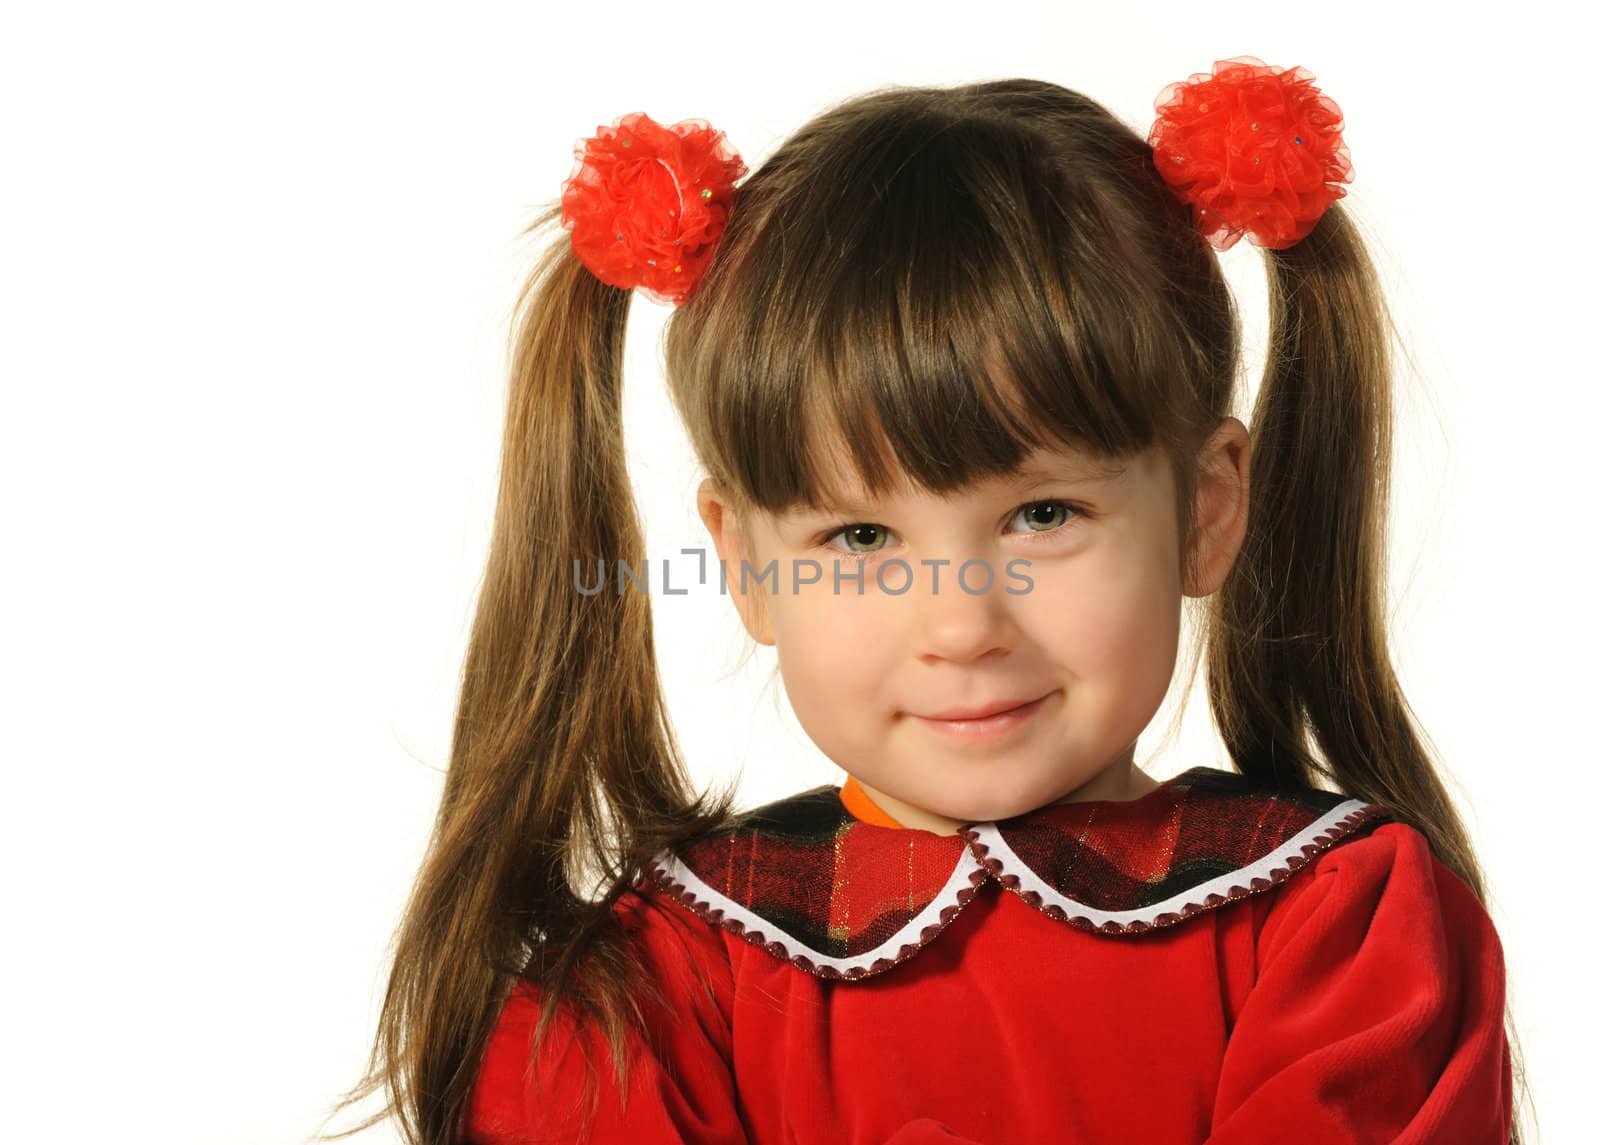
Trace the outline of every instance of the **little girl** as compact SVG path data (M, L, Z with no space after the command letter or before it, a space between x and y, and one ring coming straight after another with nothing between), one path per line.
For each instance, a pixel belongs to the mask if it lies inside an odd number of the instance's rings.
M372 1068L357 1096L383 1085L408 1143L497 1145L525 1141L847 1144L1514 1142L1514 1062L1502 953L1471 844L1396 683L1383 626L1391 334L1377 278L1342 198L1352 173L1338 109L1305 73L1239 57L1163 89L1148 139L1081 94L1035 79L878 90L825 110L751 172L710 125L625 116L582 143L561 200L535 221L565 228L528 283L516 335L498 512L435 833L399 935ZM697 505L721 557L719 579L756 642L773 645L797 719L848 778L744 812L691 786L662 703L647 593L607 583L618 566L646 567L624 456L619 391L632 290L675 307L665 338L665 376L706 474ZM1203 628L1208 698L1233 769L1196 766L1159 783L1134 764L1135 745L1173 681L1184 613ZM1248 429L1236 416L1240 323L1216 255L1244 235L1264 252L1271 294L1271 343Z

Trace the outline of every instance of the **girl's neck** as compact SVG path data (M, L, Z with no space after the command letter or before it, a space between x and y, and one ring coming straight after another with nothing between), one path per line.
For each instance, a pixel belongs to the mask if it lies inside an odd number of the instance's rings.
M862 783L852 775L848 775L840 791L840 798L851 815L862 822L893 828L913 827L941 834L954 834L962 824L908 805ZM1105 770L1055 803L1094 801L1123 802L1141 798L1162 786L1161 782L1130 762Z

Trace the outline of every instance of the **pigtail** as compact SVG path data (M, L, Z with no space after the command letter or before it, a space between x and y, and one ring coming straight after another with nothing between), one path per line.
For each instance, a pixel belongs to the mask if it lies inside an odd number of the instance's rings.
M1234 574L1216 595L1217 622L1208 663L1209 688L1220 729L1241 771L1284 784L1329 780L1350 794L1385 803L1425 834L1441 859L1483 895L1481 877L1470 839L1424 747L1394 673L1386 640L1385 599L1392 390L1386 316L1375 273L1349 215L1335 205L1306 239L1286 250L1267 252L1271 328L1265 370L1253 412L1250 523Z
M1270 336L1263 379L1253 408L1249 527L1234 570L1213 598L1207 663L1209 696L1223 739L1241 773L1275 784L1331 785L1352 796L1384 804L1425 835L1438 858L1485 900L1484 878L1470 836L1427 750L1396 676L1387 642L1386 600L1392 405L1391 324L1377 276L1351 216L1335 202L1307 237L1285 250L1265 249L1270 303ZM1519 1091L1524 1068L1508 1009L1508 1028Z
M655 852L727 820L730 793L695 798L664 709L647 595L636 585L616 586L616 561L644 571L643 536L625 466L621 409L622 351L632 292L602 283L578 261L562 235L540 260L519 298L512 336L509 392L493 538L467 650L448 770L432 838L395 939L393 964L368 1073L337 1109L384 1087L390 1107L336 1140L392 1114L407 1145L456 1145L483 1052L509 990L520 976L542 991L532 1056L549 1032L558 1007L571 1003L605 1035L620 1092L627 1091L626 1027L642 1022L634 991L651 989L612 909ZM557 219L558 204L531 222L530 234Z

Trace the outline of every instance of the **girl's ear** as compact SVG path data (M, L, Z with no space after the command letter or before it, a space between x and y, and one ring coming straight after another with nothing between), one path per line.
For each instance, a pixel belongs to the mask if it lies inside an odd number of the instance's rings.
M700 484L697 495L697 510L711 535L724 571L716 582L720 586L724 580L745 627L755 642L765 645L775 645L765 594L758 577L761 568L751 547L743 523L737 516L731 499L709 477ZM741 576L741 571L747 561L750 571Z
M1251 445L1248 430L1238 418L1226 416L1202 447L1198 462L1195 492L1196 522L1191 542L1195 551L1192 566L1186 575L1183 590L1187 596L1204 597L1216 591L1225 580L1244 541L1248 516L1250 455Z

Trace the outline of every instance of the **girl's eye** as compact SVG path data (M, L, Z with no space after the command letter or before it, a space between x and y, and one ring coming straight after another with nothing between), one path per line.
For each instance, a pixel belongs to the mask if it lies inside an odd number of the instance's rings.
M1025 518L1022 531L1035 534L1057 532L1074 526L1079 520L1087 515L1087 511L1075 503L1061 500L1030 502L1019 508L1012 519ZM817 539L824 547L838 549L829 542L838 537L846 537L845 554L867 557L882 551L888 530L877 523L846 523L835 527ZM859 549L852 547L854 542L864 546Z
M1055 531L1066 526L1062 524L1066 514L1062 510L1073 513L1081 513L1078 507L1072 503L1060 501L1043 501L1029 504L1019 509L1018 514L1024 516L1038 513L1044 520L1035 519L1029 522L1030 530L1036 532ZM1043 528L1031 529L1032 524L1042 524Z
M825 542L839 536L847 537L846 551L855 555L867 555L880 550L887 530L877 524L864 523L845 526L829 536L824 538ZM864 544L876 546L865 550L857 550L850 547L850 540L862 541L865 536Z

